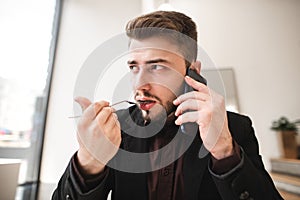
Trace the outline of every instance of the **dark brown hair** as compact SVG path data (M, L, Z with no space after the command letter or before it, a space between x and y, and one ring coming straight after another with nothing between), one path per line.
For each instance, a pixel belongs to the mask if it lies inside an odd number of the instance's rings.
M197 54L197 34L196 25L192 19L184 14L179 12L171 11L156 11L151 13L140 16L128 22L126 26L126 30L127 36L131 39L135 39L140 40L148 38L155 36L162 36L176 43L181 51L187 62L189 63L196 60Z

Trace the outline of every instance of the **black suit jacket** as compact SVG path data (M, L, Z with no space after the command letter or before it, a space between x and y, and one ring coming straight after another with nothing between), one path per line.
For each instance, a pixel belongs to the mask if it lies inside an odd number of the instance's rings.
M184 154L183 170L185 198L187 200L233 200L238 199L271 200L277 200L282 199L265 169L260 155L259 154L258 143L254 133L250 119L248 117L233 113L228 113L228 121L230 131L235 141L240 145L242 158L240 163L236 167L225 174L219 175L213 173L210 167L211 155L209 154L202 158L198 157L199 150L202 144L199 134L197 134L191 145ZM52 198L53 200L64 199L78 199L83 200L106 199L109 191L112 191L112 200L146 200L148 196L147 187L147 173L130 173L108 168L109 171L100 184L93 189L87 192L83 192L76 180L75 174L70 163L58 184ZM136 152L143 151L144 145L142 140L135 139L123 133L122 142L121 146L126 150ZM127 112L118 112L119 120L122 125L122 130L126 129L128 119Z

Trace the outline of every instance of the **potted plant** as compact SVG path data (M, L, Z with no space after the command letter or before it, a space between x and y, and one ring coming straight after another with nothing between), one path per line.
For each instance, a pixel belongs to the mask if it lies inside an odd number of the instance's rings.
M296 140L297 130L298 132L297 125L299 122L300 124L300 120L299 120L295 122L291 122L285 117L280 117L277 121L273 121L271 129L277 132L278 134L278 139L280 144L282 155L282 157L286 158L297 159L298 157L298 145Z

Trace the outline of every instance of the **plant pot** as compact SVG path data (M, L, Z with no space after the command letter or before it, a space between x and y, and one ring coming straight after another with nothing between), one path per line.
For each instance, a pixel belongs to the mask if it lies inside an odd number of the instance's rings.
M296 134L298 134L294 131L278 131L278 134L277 134L280 147L281 147L281 156L284 158L297 159L298 157L298 147L296 139Z

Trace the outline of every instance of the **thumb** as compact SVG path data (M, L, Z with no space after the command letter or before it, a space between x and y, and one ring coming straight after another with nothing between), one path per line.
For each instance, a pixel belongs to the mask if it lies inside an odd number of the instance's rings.
M91 106L91 101L88 99L84 97L79 96L74 98L75 102L77 102L81 107L83 112L90 104Z

